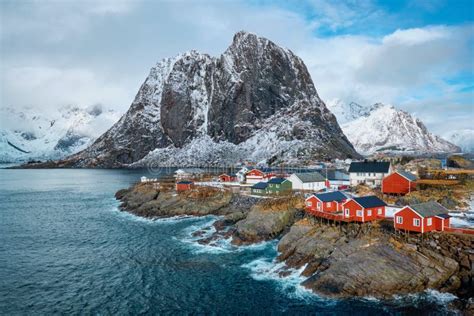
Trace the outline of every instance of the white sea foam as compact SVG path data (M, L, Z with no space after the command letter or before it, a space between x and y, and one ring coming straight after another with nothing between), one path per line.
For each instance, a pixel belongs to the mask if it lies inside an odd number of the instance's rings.
M195 216L183 215L164 218L147 218L130 213L126 211L121 211L117 206L112 207L112 212L117 213L121 218L132 221L145 223L152 224L172 224L179 223L185 221L202 219Z
M267 257L262 257L245 264L243 264L242 267L250 270L252 278L259 281L269 281L276 282L279 289L289 297L302 300L312 300L324 301L325 304L336 304L336 300L325 299L318 296L300 284L307 278L301 275L306 266L303 266L298 269L285 269L285 262L278 262L274 259Z
M474 212L466 212L462 213L448 213L451 217L450 222L451 225L455 227L474 227Z

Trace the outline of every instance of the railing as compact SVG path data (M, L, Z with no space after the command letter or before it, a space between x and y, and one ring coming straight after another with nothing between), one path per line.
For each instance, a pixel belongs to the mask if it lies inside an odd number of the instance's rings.
M474 229L468 228L460 228L450 227L446 227L445 226L444 231L449 232L457 233L466 234L474 235Z
M306 208L306 211L312 215L323 218L331 220L339 221L352 222L354 219L354 217L344 217L343 213L333 213L320 211L309 209L311 208Z

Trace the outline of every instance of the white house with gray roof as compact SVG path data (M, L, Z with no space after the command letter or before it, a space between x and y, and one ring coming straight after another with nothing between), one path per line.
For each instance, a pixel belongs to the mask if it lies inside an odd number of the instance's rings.
M299 190L312 191L316 192L326 188L326 180L320 173L316 172L309 172L305 173L293 173L287 178L292 182L293 186L292 185L293 190Z

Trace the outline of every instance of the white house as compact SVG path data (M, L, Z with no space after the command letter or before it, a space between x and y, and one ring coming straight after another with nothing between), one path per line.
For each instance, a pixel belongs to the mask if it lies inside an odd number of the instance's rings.
M293 190L297 190L318 191L324 189L326 186L325 178L321 174L317 172L310 172L306 173L293 173L287 178L292 182L293 186L292 185Z
M392 168L390 162L372 161L364 161L360 162L352 162L349 168L350 185L355 186L359 184L365 184L374 187L380 186L384 177L391 173Z

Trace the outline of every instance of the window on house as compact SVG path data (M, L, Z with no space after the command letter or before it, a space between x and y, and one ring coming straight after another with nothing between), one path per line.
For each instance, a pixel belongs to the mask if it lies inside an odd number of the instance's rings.
M358 210L357 209L356 214L358 217L362 217L363 215L363 211L362 210Z
M307 206L312 206L312 202L311 201L307 201Z
M328 207L332 206L331 205L331 202L327 202L326 205Z
M419 227L420 225L420 219L416 218L414 219L413 220L413 224L415 227Z
M350 213L350 210L349 209L345 209L345 213L346 217L349 217Z
M403 224L403 217L401 216L396 216L396 223L399 224Z
M432 218L428 218L427 221L427 226L431 226L432 224Z
M281 186L278 184L277 183L276 188L279 188Z
M379 208L378 211L378 215L382 215L382 208Z
M372 210L368 210L367 213L368 216L372 216Z

